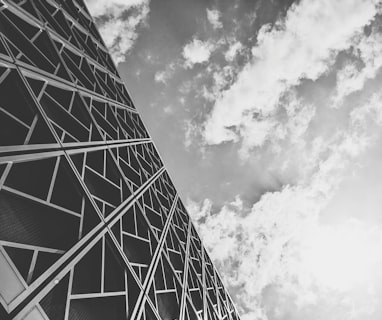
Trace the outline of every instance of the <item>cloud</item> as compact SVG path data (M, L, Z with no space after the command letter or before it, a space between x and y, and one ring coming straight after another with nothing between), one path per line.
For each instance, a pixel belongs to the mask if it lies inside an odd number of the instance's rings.
M343 103L346 97L355 92L362 90L367 80L373 79L382 66L382 57L379 52L382 52L382 35L379 30L380 24L372 25L372 30L369 36L362 35L356 40L351 49L351 54L352 60L345 63L344 67L337 72L337 79L336 92L333 98L333 107L340 107Z
M212 205L212 202L208 199L206 199L201 203L196 202L189 198L188 198L186 202L186 204L187 210L191 217L194 221L197 221L205 217L210 213Z
M237 203L237 199L223 207L217 216L212 216L211 209L212 211L212 202L208 199L206 199L201 203L194 202L188 198L187 203L187 208L193 220L199 223L204 220L203 224L199 225L199 229L201 230L203 239L207 245L213 257L218 260L221 261L226 259L232 255L232 250L239 246L238 241L233 232L240 235L241 221L240 217L237 217L237 213L231 208L236 208L240 210Z
M234 43L230 45L224 56L225 56L226 61L231 62L235 59L236 55L243 49L243 46L241 42L234 42Z
M173 114L174 112L174 108L170 105L168 105L164 107L163 110L165 114Z
M158 82L166 83L167 79L166 72L162 70L163 71L159 71L155 73L154 79L157 83Z
M94 17L98 17L106 14L107 15L111 14L116 16L118 11L122 8L122 9L141 6L142 4L146 4L149 2L145 0L87 0L87 4L89 9L91 13Z
M212 80L211 78L213 84L207 89L206 85L203 85L203 90L200 94L208 101L214 101L221 90L227 87L233 82L235 69L231 66L228 65L224 67L220 67L219 65L215 64L210 64L206 70L210 76L212 73Z
M185 60L185 65L189 68L193 67L193 65L198 64L204 63L208 61L212 52L214 48L214 45L209 41L204 41L204 42L198 39L194 38L193 40L185 45L183 49L183 56Z
M250 151L255 147L263 147L268 142L271 151L277 154L282 149L287 147L300 148L304 149L306 145L304 137L308 129L316 114L316 106L303 101L297 96L296 92L291 92L283 98L283 104L279 108L281 112L271 117L264 117L259 113L254 116L250 114L243 115L243 123L245 123L241 129L240 134L242 138L242 143L239 152L240 158L245 161L250 158Z
M207 13L207 18L210 23L213 27L215 29L219 29L223 27L223 25L221 21L220 22L221 14L218 10L212 10L206 9Z
M378 130L382 125L382 92L374 94L355 107L349 114L349 122L342 128L338 128L335 134L324 140L319 134L314 136L311 148L304 145L305 137L299 135L293 136L292 145L283 149L282 156L287 158L292 156L296 161L303 178L294 184L285 185L278 191L264 193L258 202L248 209L244 208L239 197L216 210L208 199L199 204L191 203L189 209L198 226L199 233L232 292L235 292L236 301L241 309L245 319L257 319L266 320L269 312L278 313L273 317L283 319L293 307L295 315L301 313L305 319L309 309L317 318L334 319L361 319L373 313L378 305L376 289L376 276L381 277L382 254L380 250L382 243L382 225L363 224L354 220L349 220L338 227L320 224L320 215L336 193L342 180L358 169L357 161L377 140ZM308 119L313 116L303 112L314 113L314 109L305 108L301 103L290 105L288 112L295 114L302 110L301 117ZM272 309L265 309L264 298L267 291L272 295L271 302L283 297ZM295 145L301 146L296 153ZM338 309L334 313L333 304Z
M175 72L175 70L178 64L176 63L178 62L174 62L167 65L165 69L157 72L155 74L154 79L156 82L160 82L164 84L167 84L168 80L171 79Z
M195 134L197 131L197 127L190 121L185 121L184 126L185 130L184 137L184 142L183 142L186 149L188 149L191 145L193 141L193 138ZM191 211L194 213L198 212L199 208L190 207L194 210Z
M253 126L261 126L265 131L269 131L283 98L304 79L316 80L331 68L338 53L349 48L353 43L355 37L363 32L363 27L369 24L377 12L377 1L347 0L334 1L327 0L323 1L315 0L311 1L303 0L289 9L285 18L277 23L273 27L268 25L261 27L257 37L257 45L252 48L253 59L243 69L238 75L235 83L219 95L205 124L204 138L207 144L219 144L226 141L238 141L243 140L246 148L251 148L252 144L261 145L261 138L257 139L252 138ZM263 134L263 139L267 139L267 134Z
M149 0L87 0L89 10L95 19L100 32L106 45L109 49L112 56L116 64L125 61L126 54L131 50L138 37L138 28L145 23L149 12Z

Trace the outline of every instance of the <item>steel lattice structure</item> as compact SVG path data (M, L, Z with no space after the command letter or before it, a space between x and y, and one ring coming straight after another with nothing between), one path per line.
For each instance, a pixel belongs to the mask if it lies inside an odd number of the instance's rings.
M84 3L80 0L0 0L0 319L52 320L125 319L186 319L239 319L234 306L206 252L119 75Z

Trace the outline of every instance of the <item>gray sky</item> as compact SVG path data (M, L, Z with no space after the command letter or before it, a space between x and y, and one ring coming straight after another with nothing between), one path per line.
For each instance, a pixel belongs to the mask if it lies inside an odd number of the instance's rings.
M382 31L381 2L376 0L345 0L257 1L223 0L219 1L159 0L87 0L93 13L139 111L168 169L235 301L244 320L347 319L382 319L382 165L382 93L380 86L382 75Z

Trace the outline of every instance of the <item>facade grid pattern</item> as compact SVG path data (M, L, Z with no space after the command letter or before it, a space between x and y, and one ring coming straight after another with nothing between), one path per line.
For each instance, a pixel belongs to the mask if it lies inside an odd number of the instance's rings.
M236 310L193 225L150 138L85 5L82 0L0 0L0 319L51 320L126 319L149 320L239 319Z

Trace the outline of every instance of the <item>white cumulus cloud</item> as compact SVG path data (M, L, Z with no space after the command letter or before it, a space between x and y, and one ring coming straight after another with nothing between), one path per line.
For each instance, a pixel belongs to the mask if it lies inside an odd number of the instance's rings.
M208 61L212 52L214 48L214 45L209 41L202 41L198 39L194 38L193 39L193 40L185 45L183 49L183 56L185 60L185 64L187 67L191 67L196 64L199 64L204 63Z
M289 8L286 17L274 26L263 26L258 34L256 46L252 49L253 57L252 61L246 65L239 74L235 83L228 89L222 92L215 102L212 112L206 122L204 135L207 144L217 144L227 141L238 141L242 139L246 148L250 149L254 145L262 145L262 140L266 139L274 121L273 117L282 103L282 98L304 79L316 80L332 66L338 53L349 48L353 43L356 36L363 32L363 27L369 24L376 14L378 1L350 0L333 1L329 0L303 0ZM259 134L258 138L252 137L255 133Z
M99 30L116 64L125 61L126 54L130 51L138 37L138 28L145 23L149 12L149 0L87 0L90 13L97 19Z
M288 308L291 304L300 310L316 305L318 300L324 306L338 305L341 315L334 313L328 316L323 313L324 309L314 309L318 319L323 318L330 320L347 319L361 319L374 312L378 304L374 287L376 276L381 277L382 254L380 250L382 243L382 225L375 226L349 220L339 227L322 225L319 221L320 215L337 191L341 181L357 168L357 159L373 144L378 133L373 127L382 125L382 93L377 93L352 110L348 126L329 139L324 141L317 138L316 148L301 148L297 157L300 168L308 176L294 185L286 185L279 191L265 193L249 210L243 210L243 205L238 198L222 207L217 213L213 211L211 201L206 200L198 205L192 202L189 207L193 217L197 221L200 234L223 274L231 290L236 290L237 303L242 307L246 319L267 319L266 310L262 310L264 292L274 287L277 292L283 291L283 297L291 297L291 303L282 302L275 309L281 319L288 314ZM290 112L295 112L301 108L298 104L291 107ZM284 150L283 155L287 157L294 149ZM303 164L307 161L311 162L310 167ZM299 136L294 136L298 140L304 140ZM353 293L356 286L358 294Z

